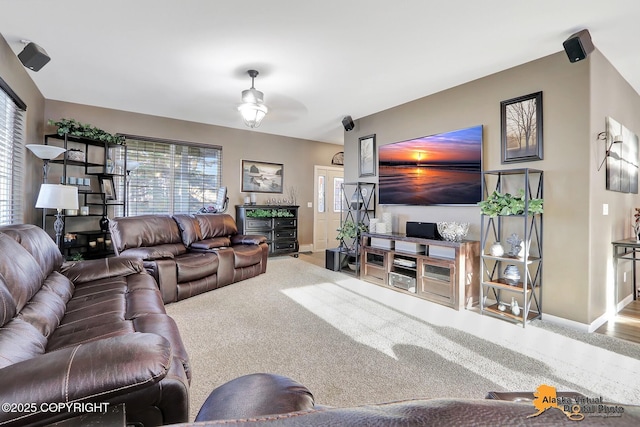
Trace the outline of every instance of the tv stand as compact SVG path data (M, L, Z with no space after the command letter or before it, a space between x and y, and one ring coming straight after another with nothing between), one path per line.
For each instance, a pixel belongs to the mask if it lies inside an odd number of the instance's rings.
M401 234L362 233L361 267L359 277L363 280L451 307L455 309L470 308L479 302L479 280L480 242L467 240L458 242L411 237Z

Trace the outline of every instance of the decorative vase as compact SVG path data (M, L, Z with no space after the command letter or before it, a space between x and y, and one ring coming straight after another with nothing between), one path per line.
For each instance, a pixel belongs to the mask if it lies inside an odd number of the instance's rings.
M499 311L504 312L506 309L506 307L504 303L500 302L499 303L497 307Z
M497 240L490 248L490 254L493 256L500 257L504 255L504 249L501 244Z
M522 249L522 241L516 233L513 233L507 240L507 241L511 246L508 255L515 257L519 255L519 254Z
M516 302L515 297L512 297L511 304L511 311L513 315L518 316L520 315L520 311L521 311L517 301Z
M105 216L104 216L99 220L99 224L101 231L106 232L110 231L109 230L109 221L107 217Z
M507 266L504 271L503 276L504 279L507 284L516 286L517 284L520 279L520 273L517 266L513 265L507 265Z

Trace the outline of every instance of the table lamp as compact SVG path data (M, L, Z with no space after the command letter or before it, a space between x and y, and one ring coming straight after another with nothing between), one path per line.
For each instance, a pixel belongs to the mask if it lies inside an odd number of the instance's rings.
M56 243L60 249L60 241L65 222L62 218L62 209L78 209L78 188L75 186L70 186L59 184L45 184L41 185L40 191L36 203L36 208L53 209L57 209L56 218L54 225L54 229L56 236Z

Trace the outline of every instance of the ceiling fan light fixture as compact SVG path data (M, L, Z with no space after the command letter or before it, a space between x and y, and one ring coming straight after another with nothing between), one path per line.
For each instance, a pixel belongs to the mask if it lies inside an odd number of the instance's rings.
M261 122L268 112L268 108L264 103L264 93L254 88L254 80L259 73L255 70L248 70L248 73L252 80L251 88L246 90L242 91L242 100L243 102L238 108L246 125L251 128L256 128L260 126Z
M244 103L238 108L246 125L251 128L256 128L260 126L261 122L266 115L268 111L268 109L265 105L256 103Z

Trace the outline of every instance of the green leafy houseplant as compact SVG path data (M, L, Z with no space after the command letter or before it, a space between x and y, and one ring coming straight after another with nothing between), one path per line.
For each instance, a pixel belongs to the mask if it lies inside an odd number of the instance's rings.
M295 215L286 209L256 209L254 210L247 210L247 217L258 218L291 217Z
M481 213L490 217L495 217L501 215L521 215L525 213L525 195L524 190L520 190L515 197L509 193L502 194L495 191L485 200L478 203L481 209ZM535 214L543 213L543 199L531 198L528 204L528 213L532 215Z
M357 225L351 220L346 220L342 225L342 226L337 229L338 233L336 237L337 240L352 239L358 237L360 233L369 231L367 225L361 223Z
M125 139L123 135L114 135L88 124L83 124L73 119L67 119L63 118L57 121L48 120L48 125L57 126L57 131L58 135L63 136L67 134L71 136L87 138L114 144L124 145Z

